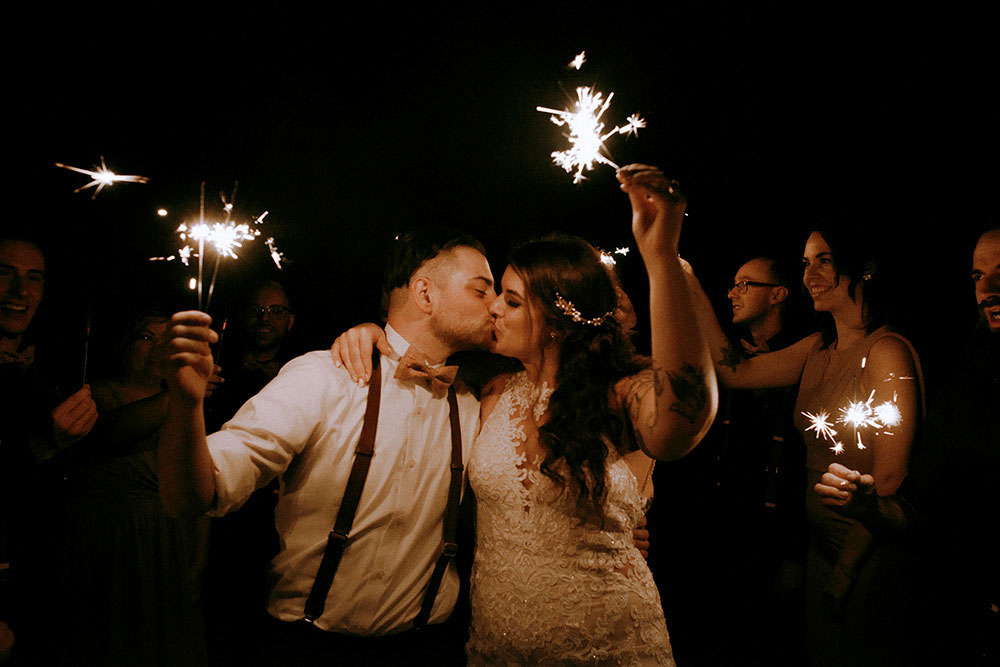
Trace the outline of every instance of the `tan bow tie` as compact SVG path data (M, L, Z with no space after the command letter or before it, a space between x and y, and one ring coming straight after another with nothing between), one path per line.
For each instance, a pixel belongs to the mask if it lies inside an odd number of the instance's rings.
M25 368L29 367L33 363L35 349L34 345L30 345L19 351L14 344L7 339L0 340L0 364L15 364Z
M450 366L432 367L426 363L425 357L415 347L410 346L399 362L394 378L405 381L410 381L425 387L435 395L439 397L444 395L454 380L458 370L458 366Z

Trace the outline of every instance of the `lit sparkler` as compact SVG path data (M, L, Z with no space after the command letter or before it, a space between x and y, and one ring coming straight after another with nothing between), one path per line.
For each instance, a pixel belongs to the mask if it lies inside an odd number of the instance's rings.
M863 402L859 401L851 401L846 408L839 408L842 415L838 420L841 423L848 424L856 429L866 427L881 428L881 424L875 419L872 404L874 393L874 389L867 400Z
M894 393L893 401L884 401L873 409L875 417L884 427L893 427L898 425L902 420L901 413L896 402L897 398Z
M603 94L588 87L578 87L575 111L554 109L538 106L537 111L550 114L551 121L558 126L568 126L570 147L564 151L555 151L551 154L554 162L568 173L575 171L574 184L584 180L583 172L592 170L596 164L605 164L617 169L618 167L604 152L604 141L616 134L635 134L640 127L645 127L645 121L633 113L624 126L616 126L609 131L604 132L605 124L600 119L607 110L614 95L612 91L605 100Z
M103 188L111 185L117 182L127 182L144 183L148 182L148 178L137 175L123 175L117 174L107 168L103 155L100 157L101 163L100 168L95 165L94 170L89 170L71 166L60 163L55 163L55 166L90 176L92 180L88 183L74 190L74 193L96 186L92 199L96 198Z
M808 412L802 412L803 416L810 420L810 426L805 429L807 431L815 431L817 439L821 437L834 444L831 450L838 454L843 451L843 444L836 440L837 432L833 427L833 423L828 422L830 415L823 410L817 414L813 414Z
M271 257L278 269L282 269L281 263L284 258L284 254L278 250L275 244L274 237L268 237L265 242L268 248Z
M854 428L857 449L866 449L862 436L863 430L870 429L875 434L893 435L887 428L894 427L902 423L902 415L897 403L898 396L895 392L891 401L885 401L873 407L875 391L873 390L866 401L850 401L847 406L838 409L841 415L836 422ZM844 451L843 443L836 440L837 431L829 420L830 415L822 410L818 415L807 412L800 413L810 421L810 425L804 430L816 432L816 438L823 438L834 444L831 450L838 454Z
M150 257L151 261L172 261L178 258L185 266L189 266L192 257L198 257L198 269L197 278L191 278L191 289L197 289L199 309L206 310L210 305L221 263L223 258L238 259L237 250L243 247L245 242L252 241L261 236L262 232L259 228L268 214L267 210L251 222L239 223L233 220L236 185L228 198L224 193L220 195L222 203L223 220L219 222L205 220L204 183L202 183L201 190L199 218L197 222L182 222L176 230L183 245L176 254L164 257ZM212 277L208 287L207 296L203 293L204 262L206 246L214 252L216 256ZM283 254L278 251L273 238L269 237L267 244L271 257L279 267Z

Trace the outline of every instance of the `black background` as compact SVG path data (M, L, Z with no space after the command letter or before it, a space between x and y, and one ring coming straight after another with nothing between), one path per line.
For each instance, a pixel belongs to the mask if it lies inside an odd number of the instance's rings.
M175 225L197 215L200 182L205 182L208 212L219 211L218 193L239 184L235 208L245 219L268 210L267 224L289 261L280 276L290 283L300 314L300 334L311 344L325 344L343 327L375 316L383 249L398 230L422 224L452 224L469 230L485 241L498 280L511 243L553 229L575 232L606 248L630 244L628 200L618 191L613 169L601 165L580 185L550 161L550 153L565 146L561 133L535 106L567 107L579 84L617 93L607 116L610 125L637 111L649 124L637 137L610 139L607 149L618 164L640 161L659 165L680 179L691 201L682 249L722 307L725 285L743 260L764 250L796 259L813 220L834 209L867 221L858 241L883 249L881 274L897 288L897 319L930 363L946 364L950 349L941 344L941 334L964 334L975 318L967 267L976 231L995 218L998 137L995 118L996 54L988 16L951 4L934 12L836 3L662 3L652 6L564 2L532 7L373 5L308 7L287 4L227 5L79 4L70 9L36 5L8 10L4 42L7 140L4 223L41 233L49 254L50 278L41 320L65 342L82 337L89 293L96 295L97 313L115 309L135 290L159 281L186 282L174 266L152 267L146 258L176 250ZM239 261L223 264L212 312L223 314L241 285L274 271L259 249L247 249ZM54 167L55 161L90 168L103 156L115 172L148 176L149 184L118 184L91 200L90 191L72 193L87 177ZM619 265L638 304L646 285L635 252ZM589 60L578 73L566 65L582 49Z

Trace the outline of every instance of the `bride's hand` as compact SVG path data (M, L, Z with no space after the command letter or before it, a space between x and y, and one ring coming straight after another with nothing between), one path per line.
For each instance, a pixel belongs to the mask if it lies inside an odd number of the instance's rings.
M344 367L354 383L364 386L371 377L372 369L372 351L374 347L387 356L392 352L383 329L374 323L363 323L346 331L336 338L330 349L330 354L336 367Z
M686 200L680 190L677 181L669 178L656 167L633 163L619 169L617 174L622 190L628 194L632 208L632 229L640 252L647 263L655 258L676 256L681 228L686 207Z

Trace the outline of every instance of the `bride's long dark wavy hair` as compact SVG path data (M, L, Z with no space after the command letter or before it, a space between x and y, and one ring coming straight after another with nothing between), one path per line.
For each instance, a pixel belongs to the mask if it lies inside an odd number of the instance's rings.
M539 300L545 326L561 341L557 386L549 402L549 420L539 428L541 442L546 452L541 468L542 473L576 494L578 507L583 518L602 517L608 442L623 454L629 447L622 441L625 430L624 417L613 413L608 403L616 382L649 366L649 360L636 354L628 331L624 330L616 277L602 261L600 253L582 238L565 234L552 234L516 247L510 254L509 265L524 281L527 290ZM583 319L599 318L608 312L616 312L596 326L576 321L556 306L557 294L573 304ZM568 480L556 464L564 460Z

